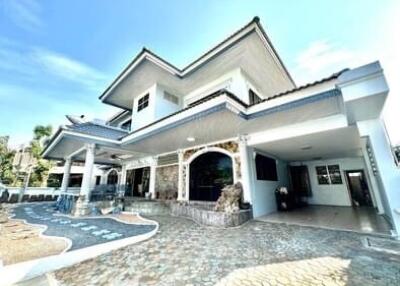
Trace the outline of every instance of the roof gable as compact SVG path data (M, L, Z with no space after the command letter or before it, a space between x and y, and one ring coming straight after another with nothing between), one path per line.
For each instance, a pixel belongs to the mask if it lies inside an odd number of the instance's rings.
M169 74L169 75L177 80L186 78L214 59L217 58L227 50L241 42L244 39L251 34L255 32L265 48L272 58L274 62L280 77L287 81L287 85L282 88L287 89L289 85L291 88L295 87L294 82L266 34L260 23L259 18L255 17L252 21L201 56L197 59L182 69L178 68L149 50L144 48L110 85L99 98L106 103L124 108L131 108L127 106L122 106L108 99L113 92L121 85L123 81L137 69L147 62L155 69L159 69ZM156 72L161 74L161 71Z

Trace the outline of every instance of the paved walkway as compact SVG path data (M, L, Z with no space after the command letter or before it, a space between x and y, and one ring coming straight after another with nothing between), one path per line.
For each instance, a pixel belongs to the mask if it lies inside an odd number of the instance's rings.
M150 217L160 223L159 233L149 240L117 250L68 268L56 272L54 276L61 285L216 285L284 285L400 285L400 256L380 252L365 248L362 242L365 236L352 233L252 221L239 228L225 230L202 227L186 219L167 217Z
M71 218L63 216L55 216L56 213L52 207L52 203L45 203L31 204L23 204L16 207L11 211L16 215L12 218L25 220L31 224L47 225L47 229L43 234L50 236L66 237L72 241L72 247L68 250L74 250L98 244L143 234L154 230L156 226L153 224L126 224L110 218L95 218L87 219Z

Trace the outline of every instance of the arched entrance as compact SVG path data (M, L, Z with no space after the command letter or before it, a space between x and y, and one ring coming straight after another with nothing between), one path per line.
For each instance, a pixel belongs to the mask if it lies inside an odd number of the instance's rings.
M114 185L118 184L118 174L116 170L111 170L108 175L107 178L107 184L110 185Z
M233 184L233 170L232 159L228 155L218 152L207 152L194 159L190 164L190 186L189 199L191 200L206 201L215 201L219 198L222 188L226 185Z

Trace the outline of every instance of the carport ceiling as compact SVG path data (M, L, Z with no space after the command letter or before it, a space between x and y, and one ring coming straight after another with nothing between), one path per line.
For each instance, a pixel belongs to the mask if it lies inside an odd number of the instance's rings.
M291 138L266 143L262 143L254 146L255 148L277 157L286 161L300 161L335 158L346 157L354 157L361 156L361 141L356 127L347 127L329 131Z

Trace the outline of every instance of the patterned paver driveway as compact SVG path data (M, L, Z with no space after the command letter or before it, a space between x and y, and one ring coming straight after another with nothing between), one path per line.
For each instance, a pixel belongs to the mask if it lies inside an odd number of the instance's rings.
M51 203L37 203L33 204L23 204L18 206L13 209L14 219L22 219L31 224L47 225L47 229L42 233L49 236L54 236L65 237L71 240L73 246L68 250L73 250L115 240L138 235L150 232L156 228L156 224L144 224L138 225L132 224L128 224L109 218L94 218L86 219L72 218L64 216L55 216L55 212Z
M352 233L252 221L239 228L222 230L203 227L185 219L169 217L151 217L160 223L159 233L146 241L117 250L54 273L60 285L213 285L217 283L221 285L400 285L400 257L371 250L364 247L362 243L364 236Z

